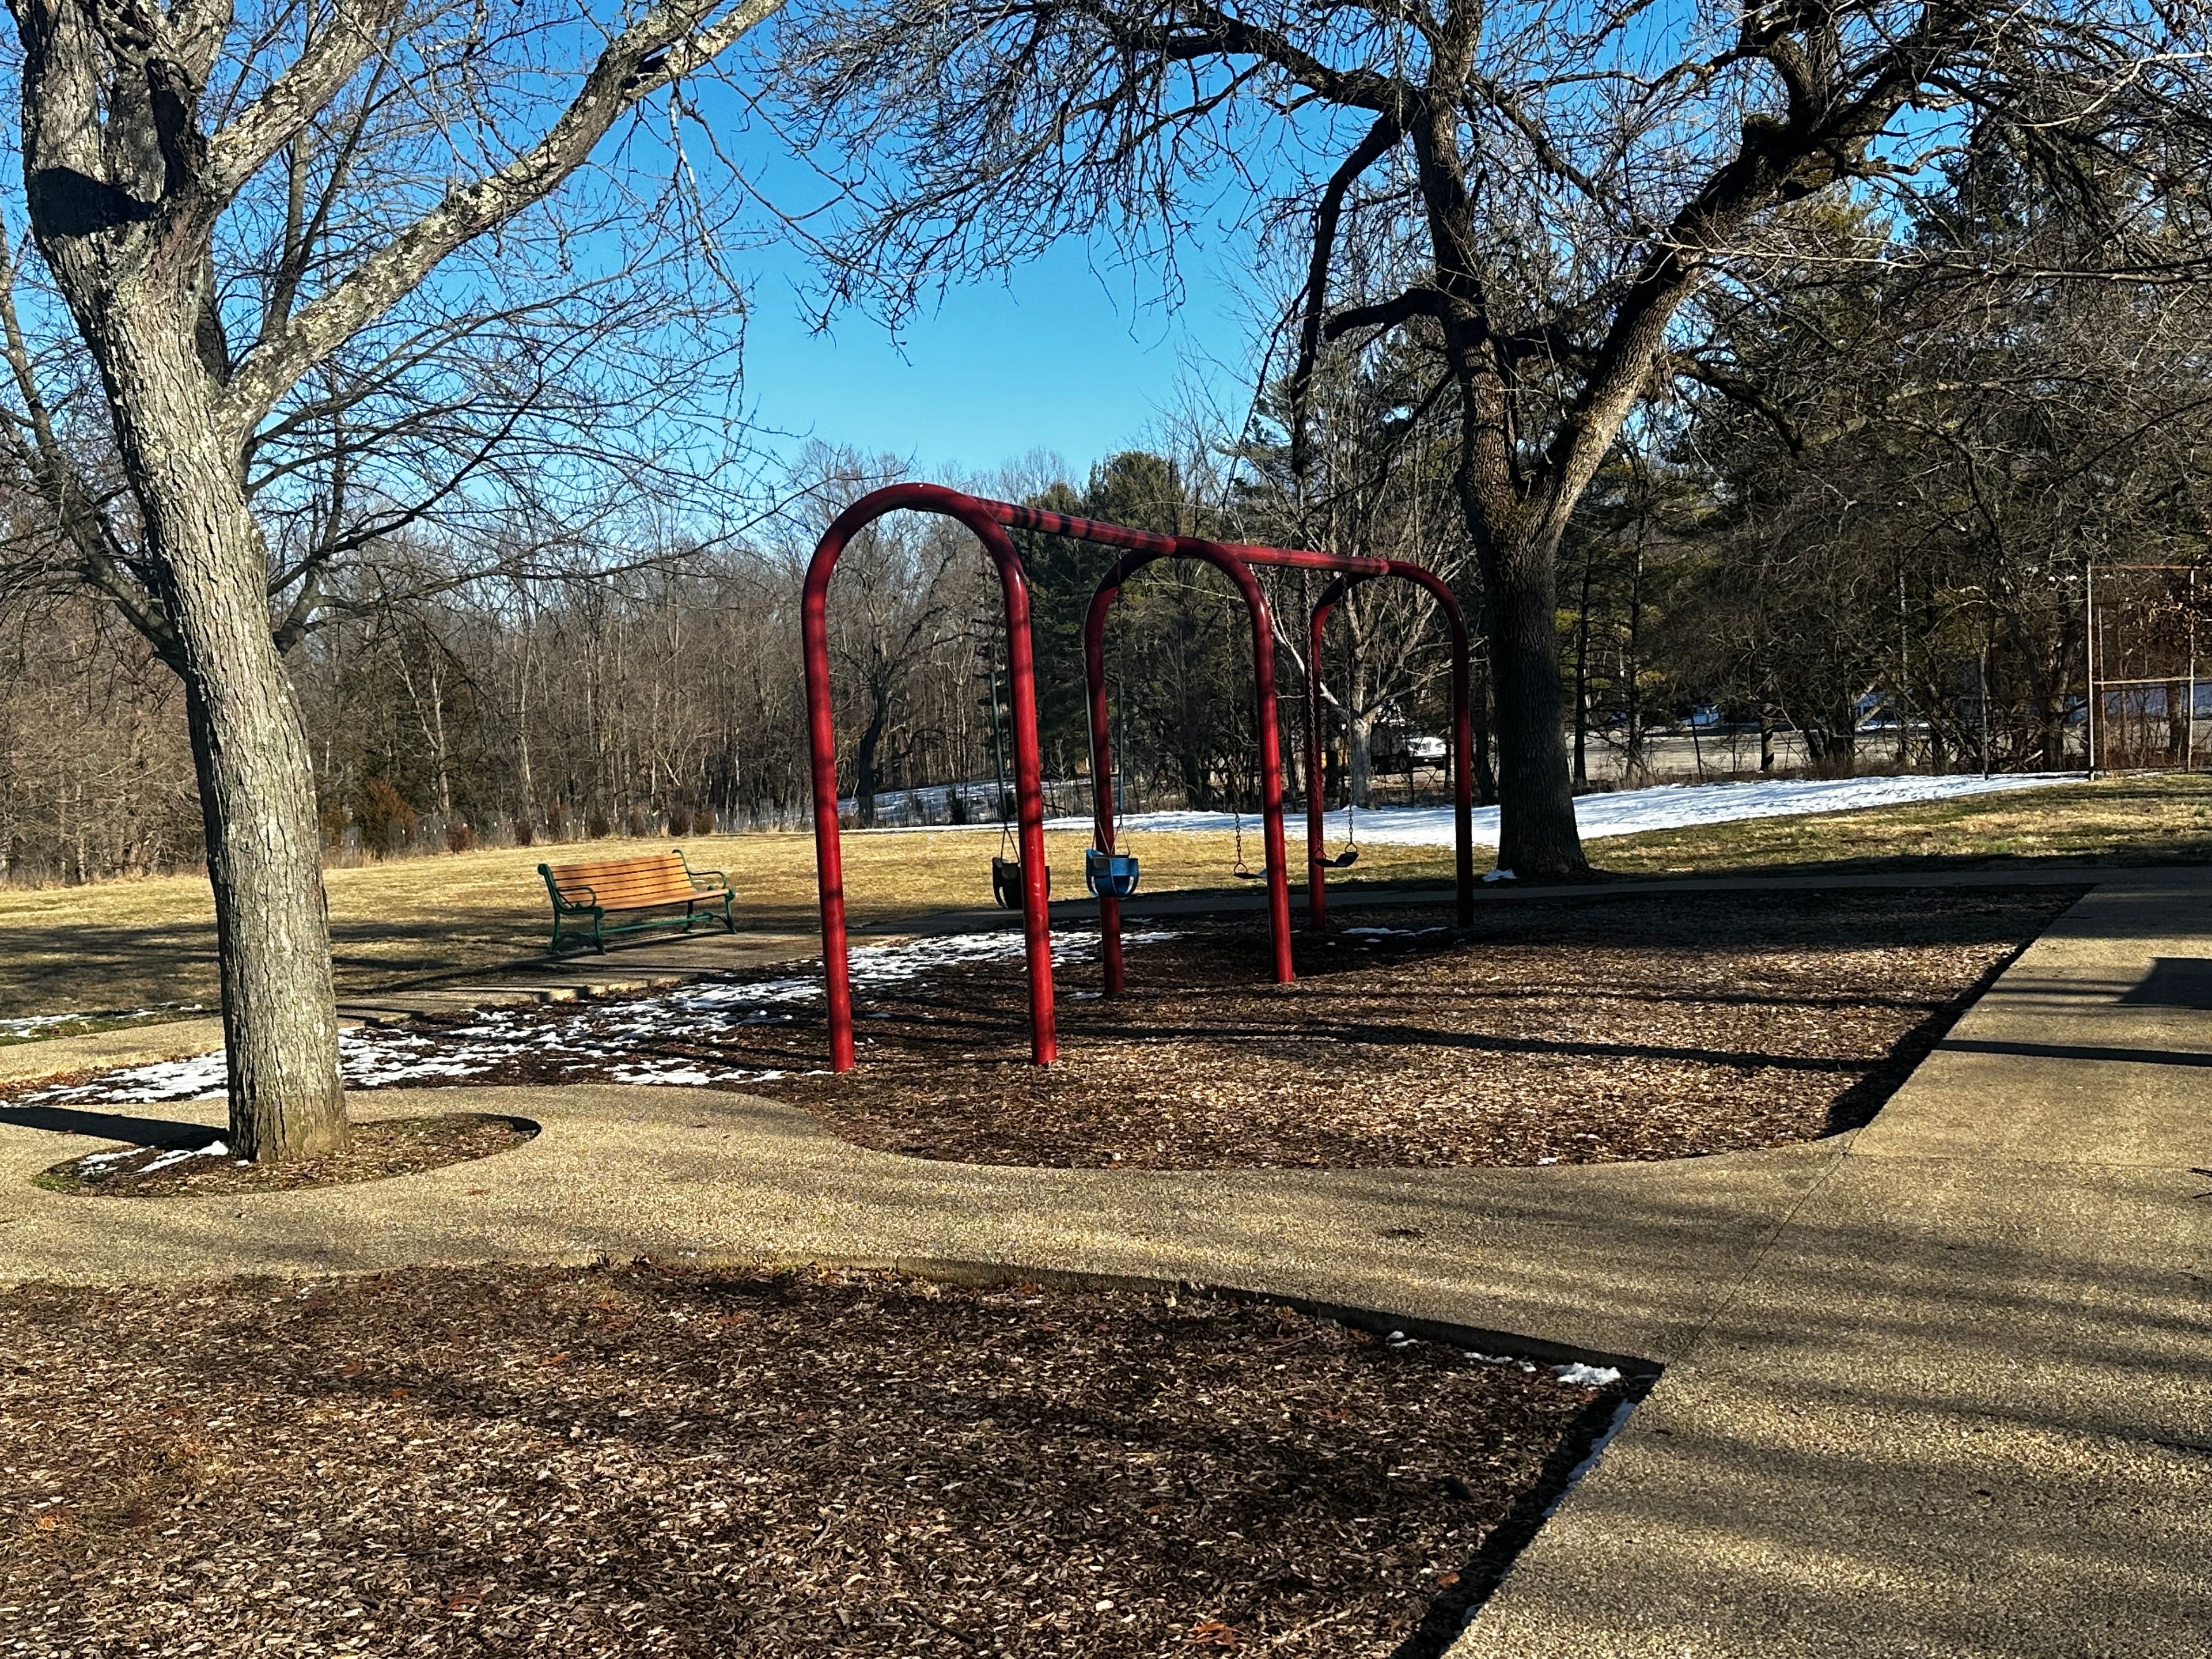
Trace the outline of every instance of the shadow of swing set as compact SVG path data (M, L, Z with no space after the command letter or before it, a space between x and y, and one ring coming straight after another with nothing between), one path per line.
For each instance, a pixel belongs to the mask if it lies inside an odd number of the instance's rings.
M1049 1066L1057 1058L1040 757L1028 585L1010 530L1051 534L1124 550L1095 588L1083 629L1093 782L1094 845L1085 852L1085 884L1098 901L1106 994L1119 994L1125 986L1120 908L1139 881L1137 859L1116 850L1113 782L1115 764L1105 686L1104 627L1114 599L1131 576L1158 560L1198 560L1223 572L1244 602L1251 628L1261 766L1264 872L1267 891L1274 982L1294 980L1272 615L1253 568L1262 565L1324 571L1333 576L1310 616L1306 738L1310 927L1326 927L1326 872L1356 857L1325 854L1321 747L1321 648L1328 617L1353 586L1380 579L1411 580L1435 598L1450 633L1456 920L1463 927L1473 921L1471 647L1462 611L1447 585L1426 568L1403 561L1174 537L967 495L937 485L913 482L885 487L863 496L837 517L816 547L805 579L801 623L832 1070L852 1069L854 1050L827 625L827 592L838 560L853 538L879 517L900 509L935 513L969 527L996 568L1004 595L1016 808L1015 858L994 860L994 891L1004 906L1021 908L1033 1063Z

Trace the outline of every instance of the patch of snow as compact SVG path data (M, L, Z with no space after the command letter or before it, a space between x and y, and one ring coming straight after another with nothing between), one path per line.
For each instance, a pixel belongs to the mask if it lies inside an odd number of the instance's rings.
M662 1085L704 1087L722 1080L764 1081L785 1075L778 1071L745 1073L733 1072L714 1073L678 1064L659 1067L649 1065L610 1066L608 1075L617 1082L632 1085Z
M1477 1351L1463 1351L1464 1358L1477 1363L1519 1370L1526 1373L1534 1374L1537 1368L1534 1363L1516 1357L1490 1355Z
M1873 776L1837 780L1784 780L1663 786L1580 796L1575 802L1578 828L1585 840L1741 820L1901 805L2082 781L2082 773ZM1453 808L1442 806L1364 809L1352 817L1343 810L1327 814L1330 841L1356 836L1379 844L1447 847L1454 843ZM1179 811L1136 813L1124 825L1134 833L1228 833L1237 821L1229 812ZM1494 847L1499 841L1498 808L1477 808L1471 819L1474 844ZM1088 817L1048 819L1047 829L1084 832L1091 827ZM1494 872L1498 879L1510 879L1510 872Z
M192 1101L222 1096L227 1090L227 1075L222 1052L215 1053L121 1068L86 1084L47 1089L23 1097L18 1103L47 1104L96 1101L106 1104L132 1104Z
M485 1075L525 1055L568 1073L605 1075L621 1084L690 1086L769 1082L790 1074L781 1068L711 1067L693 1053L677 1056L661 1052L672 1037L708 1042L749 1025L792 1021L798 1007L821 1002L824 988L818 969L750 982L699 981L619 1004L578 1004L550 1019L507 1006L486 1009L442 1031L364 1026L343 1031L338 1043L346 1085L361 1089L450 1081ZM227 1083L223 1054L220 1052L120 1069L85 1083L38 1091L18 1098L22 1104L152 1104L221 1097ZM1025 945L1019 932L928 937L853 951L850 977L856 997L902 987L942 967L1019 959ZM1054 963L1071 963L1096 951L1096 935L1065 934L1052 939ZM1134 945L1176 939L1174 930L1146 929L1125 933L1125 943Z
M206 1005L197 1003L179 1003L152 1006L131 1010L86 1012L0 1018L0 1037L33 1037L55 1028L94 1022L126 1022L152 1019L161 1016L207 1012Z
M1611 1386L1621 1381L1622 1374L1617 1368L1589 1365L1579 1361L1553 1367L1553 1375L1559 1381L1567 1384L1595 1389Z
M224 1142L219 1140L200 1147L173 1150L164 1153L140 1167L137 1174L149 1174L198 1158L227 1158L230 1152Z

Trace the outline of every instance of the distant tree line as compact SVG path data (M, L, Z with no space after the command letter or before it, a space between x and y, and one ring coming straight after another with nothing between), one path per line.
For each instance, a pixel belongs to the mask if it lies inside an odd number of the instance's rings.
M1996 52L1984 8L1964 6L1922 43L1969 76L1960 111L1908 176L1875 131L1898 98L1895 46L1875 4L1825 22L1781 18L1738 48L1747 64L1796 63L1797 35L1828 53L1815 87L1784 76L1785 127L1691 142L1669 104L1634 117L1524 100L1577 82L1542 50L1540 16L1497 35L1510 84L1478 81L1457 138L1413 118L1439 87L1331 69L1297 43L1327 20L1245 29L1233 9L1149 33L1142 8L1043 9L1033 45L1095 79L1102 112L1145 97L1170 63L1243 64L1256 87L1298 84L1363 133L1263 227L1288 273L1280 341L1242 425L1200 431L1072 473L1031 458L972 487L1156 530L1334 548L1414 559L1442 574L1478 632L1476 786L1486 800L1558 754L1576 787L1650 775L1656 734L1703 723L1759 732L1762 765L2047 768L2079 763L2092 566L2204 562L2208 413L2203 146L2191 88L2116 20L2039 66ZM588 198L528 239L459 246L473 299L425 290L330 352L244 443L246 486L267 539L271 639L289 669L326 856L795 823L808 810L796 610L800 571L816 536L842 504L903 471L898 459L814 447L773 488L737 490L727 439L703 440L694 404L733 390L713 367L728 299L702 282L682 236L611 284L568 273L574 228L621 222L617 197ZM7 558L0 562L0 878L90 879L185 866L204 855L204 779L195 775L162 565L137 550L142 526L64 285L43 265L0 270L6 356L15 390ZM1009 746L1000 597L966 535L944 520L903 515L878 524L847 556L832 593L842 787L855 817L930 786L988 783L939 804L955 816L990 812ZM999 141L937 143L1003 109L994 42L1007 20L955 10L917 35L896 16L820 9L786 40L798 94L851 91L855 157L937 157L959 191L1024 190L1105 224L1135 210L1114 193L1152 163L1081 134L1070 173L982 167ZM1200 568L1160 565L1132 582L1114 614L1108 675L1127 799L1247 807L1257 798L1246 626L1231 593ZM354 176L330 158L410 141L374 100L336 104L251 198L256 235L228 326L240 362L292 328L309 289L343 281ZM1394 734L1443 731L1444 643L1428 601L1402 587L1356 589L1333 625L1322 667L1333 800L1374 799ZM1019 537L1035 594L1042 738L1049 774L1076 779L1088 764L1081 617L1108 550ZM989 265L1066 227L964 217L898 198L855 236L881 234L878 253L848 268L895 301L914 270L894 257L943 232L934 251ZM1291 786L1301 793L1304 618L1320 580L1270 573ZM1614 220L1648 173L1679 194L1704 180L1734 203L1679 271L1684 231ZM1529 831L1571 864L1545 793L1522 777ZM1203 130L1210 108L1170 112L1156 131ZM1497 149L1473 190L1461 143Z
M1800 256L1759 283L1709 293L1675 386L1645 398L1583 495L1561 544L1556 626L1577 785L1650 776L1652 737L1699 720L1757 730L1770 768L1783 735L1816 770L2060 768L2081 763L2089 566L2208 563L2205 489L2212 447L2212 372L2198 346L2212 318L2194 286L1958 282L1858 257L1891 228L1833 209L1796 224ZM396 532L331 580L323 623L291 643L325 846L338 858L605 836L801 823L809 805L796 606L803 563L829 517L901 467L817 445L783 481L776 507L720 542L650 538L604 518L592 534L446 525ZM1200 434L1175 456L1130 450L1071 478L1050 459L1030 458L969 488L1159 531L1386 553L1428 563L1456 586L1480 635L1488 619L1451 496L1454 434L1410 355L1384 343L1325 360L1305 390L1305 454L1293 465L1286 386L1272 384L1244 433ZM0 709L0 863L11 881L72 881L191 866L203 854L181 697L140 635L82 590L24 587L7 597ZM1001 602L988 565L949 520L896 514L864 535L839 568L830 611L844 790L862 823L900 791L999 780L1008 753ZM1203 566L1160 564L1129 584L1109 628L1107 672L1127 793L1142 805L1251 806L1258 798L1249 635L1231 591ZM1376 743L1389 727L1443 731L1444 635L1418 596L1382 583L1357 590L1332 629L1323 665L1331 799L1373 799ZM1032 582L1046 771L1077 780L1088 769L1079 630L1109 549L1027 534L1018 538ZM1271 572L1291 789L1301 794L1304 620L1317 580ZM1487 640L1478 645L1479 795L1497 795ZM1996 210L1983 195L1979 234L2017 245L2031 212ZM991 817L996 788L938 798L942 815Z

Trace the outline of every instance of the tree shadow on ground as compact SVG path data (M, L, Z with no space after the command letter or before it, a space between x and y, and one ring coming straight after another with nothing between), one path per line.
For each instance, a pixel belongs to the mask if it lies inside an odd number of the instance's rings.
M197 1150L219 1142L224 1135L222 1129L193 1123L49 1105L0 1105L0 1124L173 1151Z

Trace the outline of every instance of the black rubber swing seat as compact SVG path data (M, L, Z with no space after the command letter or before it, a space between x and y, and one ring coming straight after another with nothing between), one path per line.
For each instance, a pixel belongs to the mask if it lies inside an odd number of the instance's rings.
M1000 908L1020 911L1024 905L1024 882L1022 860L994 855L992 861L991 879L994 901ZM1048 865L1045 870L1045 890L1048 897L1051 890L1051 873Z

